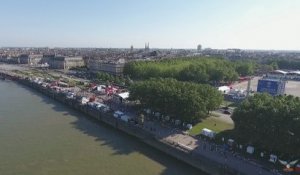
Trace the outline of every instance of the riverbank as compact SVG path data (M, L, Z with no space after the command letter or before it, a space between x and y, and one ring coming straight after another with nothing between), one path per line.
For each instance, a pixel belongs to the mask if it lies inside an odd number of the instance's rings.
M88 116L106 124L114 128L137 138L143 142L171 156L203 171L210 174L220 175L223 174L252 174L250 173L242 173L242 171L235 170L227 165L213 160L208 156L203 155L199 156L194 150L184 146L175 142L169 141L163 138L158 136L152 132L150 132L141 126L133 123L123 121L114 117L113 116L113 112L108 112L100 111L90 107L87 105L83 105L75 99L69 99L62 93L47 87L45 87L40 84L29 79L29 77L24 77L13 75L6 73L2 73L2 76L16 81L22 84L30 87L62 103L87 115Z
M14 175L18 174L27 175L83 175L81 174L92 175L100 174L107 175L181 175L185 174L192 175L209 175L185 163L165 154L159 150L155 149L136 138L118 130L102 122L97 122L97 120L87 116L57 101L42 94L31 88L13 81L8 80L4 81L0 80L0 153L0 175Z

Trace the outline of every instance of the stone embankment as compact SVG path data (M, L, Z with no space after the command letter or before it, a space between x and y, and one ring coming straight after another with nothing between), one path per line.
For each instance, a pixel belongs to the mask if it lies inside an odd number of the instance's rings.
M85 114L87 116L111 126L112 127L128 134L157 149L163 152L200 170L209 174L216 175L223 175L227 174L238 175L244 174L230 168L224 164L221 164L212 160L207 157L202 157L193 153L193 151L186 149L175 143L169 142L161 138L159 138L152 133L146 130L142 127L133 123L123 121L117 118L113 117L113 112L105 112L101 111L91 108L87 105L83 105L75 99L68 99L62 94L46 87L44 87L37 83L30 81L28 77L22 77L11 74L7 72L0 72L0 76L3 79L8 79L13 80L23 85L30 87L35 90L70 107Z

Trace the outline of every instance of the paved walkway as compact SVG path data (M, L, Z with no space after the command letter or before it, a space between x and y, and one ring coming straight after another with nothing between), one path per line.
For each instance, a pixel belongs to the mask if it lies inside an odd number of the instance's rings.
M215 110L217 111L212 111L211 113L218 116L219 117L215 117L216 119L222 121L226 123L233 124L234 124L233 119L232 121L231 115L225 114L224 115L222 110Z
M254 175L270 175L279 174L279 173L267 171L267 170L262 168L262 166L252 161L246 159L242 157L237 154L233 154L230 152L225 151L219 146L213 143L203 140L192 137L183 133L182 131L161 126L159 123L148 121L144 123L144 128L154 134L163 141L167 141L170 144L179 146L181 148L191 152L194 154L204 157L217 162L222 165L227 166L233 169L235 169L245 174Z

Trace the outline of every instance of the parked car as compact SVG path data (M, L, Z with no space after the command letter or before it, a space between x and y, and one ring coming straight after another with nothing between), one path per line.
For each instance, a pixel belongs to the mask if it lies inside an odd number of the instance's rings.
M115 111L113 115L115 118L121 118L122 115L124 115L124 113L120 111Z
M193 128L192 124L187 124L186 127L189 131L190 130Z
M227 110L224 110L223 113L229 115L231 115L231 112Z
M222 106L222 109L227 110L230 108L228 106L224 106L223 108Z

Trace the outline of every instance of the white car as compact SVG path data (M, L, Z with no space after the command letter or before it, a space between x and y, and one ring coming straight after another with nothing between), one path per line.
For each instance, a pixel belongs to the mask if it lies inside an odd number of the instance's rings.
M122 115L124 115L124 113L120 111L115 111L113 115L115 118L121 118Z

